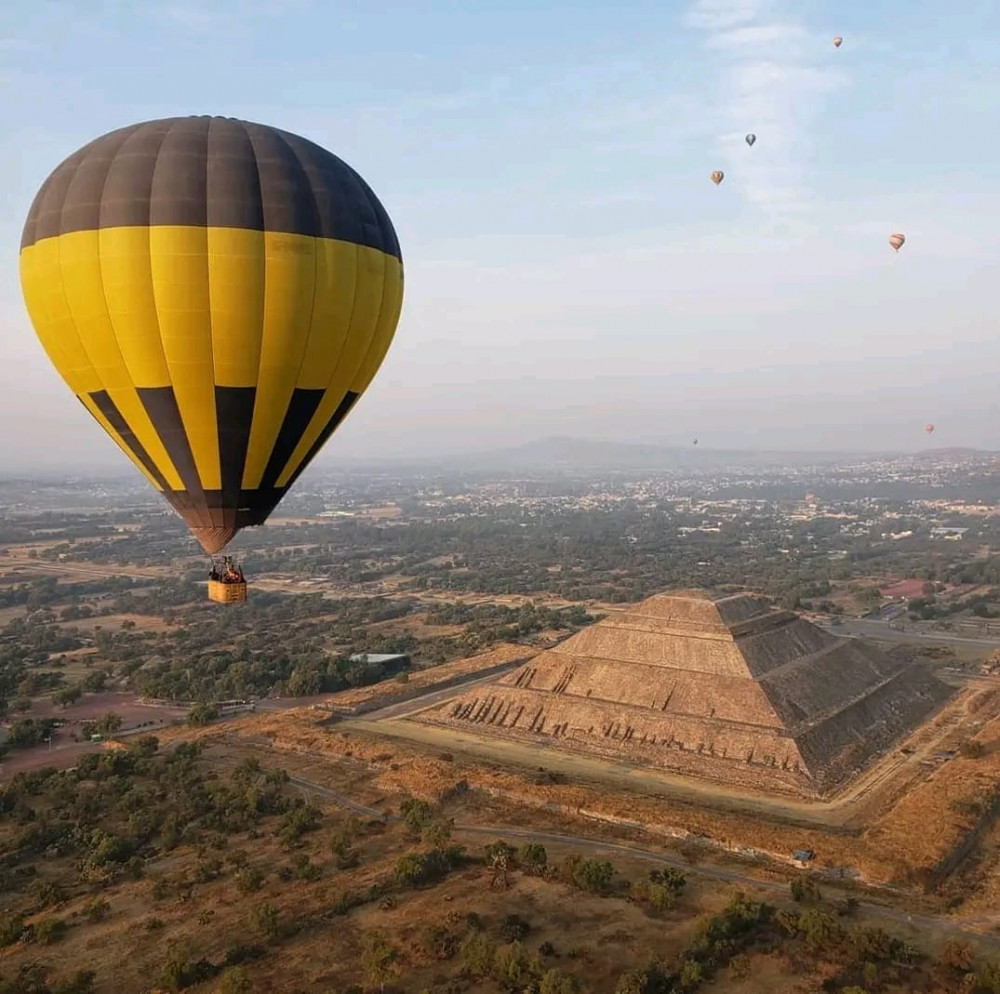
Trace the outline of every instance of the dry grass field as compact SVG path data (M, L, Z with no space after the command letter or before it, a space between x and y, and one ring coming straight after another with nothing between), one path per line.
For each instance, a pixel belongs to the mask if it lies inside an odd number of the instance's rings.
M942 865L976 832L989 831L990 814L978 806L1000 778L1000 693L971 690L915 735L906 755L896 750L883 771L874 770L866 791L852 790L853 808L844 800L798 807L783 800L728 798L719 790L709 804L681 784L664 784L659 776L608 770L598 778L599 761L583 760L552 750L537 750L514 761L504 750L492 746L475 751L453 736L447 742L404 739L398 729L407 722L396 717L383 723L393 736L379 734L379 721L358 719L323 726L313 710L247 717L227 725L227 732L249 742L267 742L275 752L335 760L350 758L372 765L371 787L386 796L403 791L433 799L460 779L490 795L524 807L566 818L583 813L592 821L643 827L646 833L659 838L704 837L725 853L755 850L786 865L792 850L814 848L819 868L834 873L837 867L870 883L908 887L919 893L926 875ZM924 758L973 739L983 744L983 756L935 762ZM650 789L654 776L661 781L659 792ZM701 784L701 794L714 790Z

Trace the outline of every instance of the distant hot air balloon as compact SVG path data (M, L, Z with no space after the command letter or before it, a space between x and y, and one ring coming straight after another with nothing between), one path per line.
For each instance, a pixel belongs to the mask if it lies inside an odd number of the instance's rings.
M898 254L899 249L903 246L906 240L904 235L901 233L894 233L889 236L889 243Z
M934 432L935 428L934 424L928 423L925 427L925 433L931 434Z
M718 185L722 182L724 178L724 172L717 170L712 172L711 177L712 182Z
M69 156L46 180L30 208L20 247L20 273L27 310L47 355L83 405L183 519L208 554L217 553L244 527L262 524L365 392L392 342L401 308L404 281L400 249L391 221L375 194L351 167L311 141L272 127L225 118L201 116L150 121L112 131Z
M745 140L748 145L752 147L756 140L756 135L751 133L752 134L747 134Z
M693 441L693 445L697 446L698 444L698 440L696 437Z
M833 43L836 48L838 48L842 45L843 39L841 36L838 36L833 39Z

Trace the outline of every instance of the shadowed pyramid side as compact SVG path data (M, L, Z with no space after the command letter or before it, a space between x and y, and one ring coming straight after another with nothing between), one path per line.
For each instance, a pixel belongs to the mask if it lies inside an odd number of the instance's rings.
M790 612L773 610L762 598L744 594L718 597L692 591L657 595L593 625L489 684L422 713L417 720L452 726L474 726L485 733L546 743L760 789L816 794L831 788L917 724L948 698L950 691L933 677L856 640L839 639Z

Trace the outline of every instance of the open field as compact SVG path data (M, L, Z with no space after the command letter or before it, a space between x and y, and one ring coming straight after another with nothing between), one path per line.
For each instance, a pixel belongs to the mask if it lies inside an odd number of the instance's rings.
M411 720L432 708L438 708L467 688L438 692L351 719L346 726L447 750L455 750L525 768L535 768L540 764L574 777L627 785L632 789L683 797L720 808L740 807L748 811L765 811L792 820L858 830L886 803L886 793L898 792L927 776L927 765L936 754L955 749L969 733L969 722L1000 713L1000 701L988 693L1000 685L983 678L963 690L930 719L837 793L821 800L800 800L764 795L680 776L632 763L584 755L567 748L498 737ZM984 691L990 706L983 712ZM970 708L976 712L976 719L970 718Z
M483 862L483 846L496 840L492 827L475 824L503 814L473 796L435 805L435 817L455 818L454 839L468 855L442 877L415 886L399 880L400 861L426 852L427 845L403 823L349 819L331 800L316 796L321 816L312 829L291 840L280 835L274 818L264 818L252 834L234 830L200 847L185 841L146 859L141 879L115 878L69 887L51 907L27 919L36 929L53 917L64 922L64 931L41 947L19 942L6 949L0 969L12 971L32 957L42 958L50 975L65 977L83 965L97 974L97 994L169 987L170 969L197 963L247 962L246 970L230 969L248 992L342 990L355 983L379 984L366 951L377 937L391 950L386 989L402 992L441 988L458 991L499 991L487 965L469 956L474 946L530 964L577 980L577 991L612 994L622 973L654 953L667 961L679 959L704 929L709 918L724 915L736 889L731 880L693 867L671 905L658 911L631 896L655 869L675 861L608 843L580 848L526 828L508 839L516 846L533 837L544 841L547 871L533 874L512 867L502 887L490 886L495 877ZM793 943L769 951L747 948L753 978L795 977L795 986L770 988L779 994L826 975L820 963L813 970ZM604 892L590 892L565 876L582 854L593 860L611 859L612 880ZM200 764L228 782L251 757L246 748L221 744L209 747ZM794 907L779 887L746 879L739 887L748 897ZM861 930L883 921L877 910L858 909L850 925ZM342 788L363 766L330 766L327 774ZM46 878L56 884L68 877L69 867L56 858L46 865ZM331 853L331 839L349 839L349 860ZM197 993L226 989L211 981L183 985ZM717 968L719 983L730 977L727 957ZM932 965L921 976L934 977Z
M37 719L53 718L64 724L54 729L50 742L27 748L20 748L3 757L0 780L5 780L19 772L51 766L64 769L74 765L78 755L99 750L101 745L87 742L82 738L82 724L112 712L122 719L121 734L140 728L156 733L187 716L187 709L159 704L149 704L129 693L105 692L84 695L79 701L66 707L54 704L47 698L41 698L32 702L30 717Z
M63 626L76 628L82 632L91 633L100 629L119 629L127 627L140 631L161 632L171 627L159 616L123 613L75 619L70 621L60 622Z
M858 877L877 883L913 886L915 872L933 870L981 826L976 810L954 811L954 802L973 795L1000 777L1000 696L993 690L973 687L958 696L939 716L916 732L906 754L896 749L837 799L811 803L729 794L710 786L559 752L447 734L394 715L381 721L378 713L321 726L315 711L290 712L270 719L262 715L232 721L226 731L245 741L270 742L273 749L333 761L355 758L374 764L378 772L372 786L386 793L405 789L430 798L460 778L494 797L560 816L585 811L592 820L618 824L660 837L704 837L723 850L758 854L787 866L792 849L812 847L824 872ZM927 760L972 735L984 743L985 755L978 759ZM420 709L420 700L388 709L394 712Z

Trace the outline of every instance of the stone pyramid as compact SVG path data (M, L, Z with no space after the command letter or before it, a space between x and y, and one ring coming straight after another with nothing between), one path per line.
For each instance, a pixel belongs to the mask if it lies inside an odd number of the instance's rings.
M665 768L675 772L771 791L822 794L840 783L930 715L951 692L923 669L906 664L861 641L835 637L791 612L773 609L764 599L748 594L717 596L698 591L681 591L653 596L622 613L602 620L494 681L422 713L419 720L529 740Z

